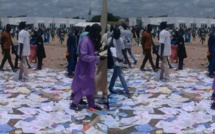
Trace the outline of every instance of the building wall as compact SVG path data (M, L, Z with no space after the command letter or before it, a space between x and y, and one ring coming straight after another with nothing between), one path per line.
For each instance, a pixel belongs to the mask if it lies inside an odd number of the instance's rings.
M142 26L145 26L149 24L158 25L163 21L167 21L168 24L174 24L175 26L175 27L179 28L180 23L185 23L186 27L190 27L191 25L191 23L196 23L196 25L199 29L200 28L202 24L207 24L207 27L211 27L212 23L213 24L215 25L215 19L205 18L197 18L181 17L159 17L155 18L142 18ZM129 18L129 26L137 25L136 24L136 18Z
M50 23L55 23L55 27L59 28L60 26L60 24L66 24L66 27L70 27L70 25L73 25L79 22L86 22L86 20L82 19L78 19L62 18L56 18L52 17L54 18L48 17L19 17L15 18L1 18L2 24L2 26L5 26L7 24L17 25L22 21L26 21L27 24L33 24L35 28L38 28L38 24L43 22L45 27L49 27L50 25Z

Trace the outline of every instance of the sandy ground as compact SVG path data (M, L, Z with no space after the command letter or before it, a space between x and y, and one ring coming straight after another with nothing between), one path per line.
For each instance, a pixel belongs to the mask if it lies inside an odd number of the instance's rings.
M188 56L184 61L184 67L200 69L203 70L207 69L205 68L208 62L207 61L206 55L207 53L207 42L206 42L203 44L201 44L199 39L197 38L196 40L191 42L191 43L186 45L187 56ZM132 49L133 53L136 54L141 55L141 57L138 62L138 64L134 67L140 68L142 61L144 57L142 54L142 48L139 46L134 46ZM157 39L154 39L155 44L159 44ZM174 60L174 62L170 64L177 66L177 65ZM154 62L155 64L155 55L153 55ZM147 65L149 65L149 61L148 60Z
M56 68L62 70L64 70L67 64L66 57L65 59L66 48L66 44L67 36L64 41L62 45L56 37L55 40L51 40L49 44L45 44L45 49L47 57L43 60L44 67L52 68ZM207 69L206 67L208 62L207 61L206 55L207 51L207 39L206 42L203 44L201 44L199 38L197 38L194 42L193 39L191 43L186 45L186 48L188 57L185 59L184 64L185 64L184 67L195 68L203 70ZM134 67L139 68L141 65L142 61L144 57L144 55L142 55L142 50L141 46L134 45L132 48L132 50L133 54L137 55L141 55L136 66ZM13 39L14 44L17 44L17 40L15 39ZM154 39L155 44L158 44L158 40L156 39ZM155 61L155 55L153 55L154 63ZM176 66L178 65L175 63L171 63ZM149 62L147 62L146 66L149 65ZM30 64L35 64L33 63L32 63Z

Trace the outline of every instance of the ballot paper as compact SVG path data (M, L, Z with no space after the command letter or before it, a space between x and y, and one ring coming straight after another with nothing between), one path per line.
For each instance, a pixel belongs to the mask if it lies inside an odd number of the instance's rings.
M159 74L152 71L143 71L143 72L136 68L122 70L124 76L130 92L135 94L131 98L127 98L124 94L114 94L109 96L110 110L97 111L93 113L88 111L86 107L81 111L79 112L69 109L71 103L70 96L72 92L71 85L72 79L65 77L66 71L57 70L57 69L44 68L42 71L33 71L29 73L30 79L28 82L23 82L17 81L18 75L11 72L0 72L0 134L4 129L4 133L8 133L12 130L17 129L23 131L20 133L35 133L39 134L56 133L69 133L73 132L82 133L107 133L109 129L116 128L117 133L131 128L133 133L151 133L155 128L159 130L162 129L164 133L176 133L180 134L185 133L212 133L214 130L215 113L210 108L212 101L211 99L213 79L207 78L206 71L202 72L200 70L185 68L181 71L172 71L170 74L171 78L171 82L165 82L159 81ZM99 114L100 117L94 126L89 128L86 132L83 132L83 126L92 122L92 117L98 117ZM125 91L119 78L114 85L114 90ZM107 74L109 83L113 74L113 70L108 70ZM159 121L157 124L148 123L154 119ZM8 122L14 120L18 121L12 126ZM151 69L150 65L145 67ZM106 105L98 104L104 107ZM95 102L98 102L97 97Z

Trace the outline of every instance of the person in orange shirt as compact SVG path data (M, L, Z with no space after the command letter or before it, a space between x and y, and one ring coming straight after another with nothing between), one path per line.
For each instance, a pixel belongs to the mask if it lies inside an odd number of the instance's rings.
M145 71L144 66L145 68L146 61L147 63L148 59L154 71L155 72L159 71L156 69L152 59L152 57L151 50L153 45L154 47L154 43L152 39L152 33L151 35L152 28L151 24L148 24L147 27L147 31L145 31L142 35L142 46L143 52L145 55L145 57L140 68L140 70Z
M16 70L13 65L11 58L10 51L12 44L13 46L10 33L11 29L11 27L8 23L6 26L6 30L2 33L1 38L2 46L1 44L2 49L2 53L4 56L4 57L1 64L0 69L2 71L4 71L3 66L4 68L5 61L6 63L7 59L13 71L16 72Z

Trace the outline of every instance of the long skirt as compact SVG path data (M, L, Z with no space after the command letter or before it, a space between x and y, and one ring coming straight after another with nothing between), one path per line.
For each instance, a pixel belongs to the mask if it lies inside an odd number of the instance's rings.
M171 45L171 52L172 52L170 56L170 61L178 60L177 59L177 45Z
M95 79L96 91L96 95L100 90L103 94L103 97L106 97L107 93L107 59L103 60L100 60L98 66Z
M30 51L29 60L31 61L36 60L36 45L30 45Z

